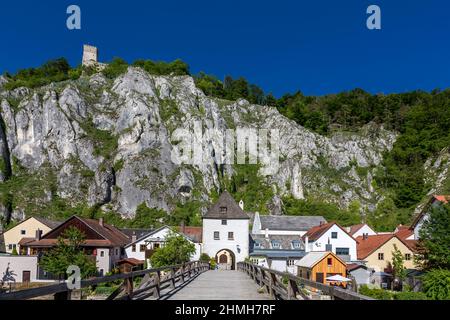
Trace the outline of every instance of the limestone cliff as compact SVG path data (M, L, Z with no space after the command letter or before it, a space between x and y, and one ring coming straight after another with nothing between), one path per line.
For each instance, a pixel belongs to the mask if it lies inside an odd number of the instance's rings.
M381 196L372 185L373 172L380 164L383 152L392 148L397 135L378 126L367 125L357 133L337 133L325 137L309 131L281 115L275 108L249 104L246 100L228 101L207 97L195 85L191 76L153 76L139 68L129 67L127 73L112 81L99 74L35 89L19 88L12 91L1 90L2 77L0 81L1 128L0 133L0 180L3 185L1 215L20 218L27 214L39 214L39 207L57 198L72 204L83 203L119 213L130 218L141 203L170 212L176 202L196 199L207 203L213 190L218 191L222 177L233 175L233 165L217 166L213 160L217 156L212 136L204 147L208 161L192 165L177 165L171 159L171 150L178 147L170 137L175 128L193 128L195 121L201 121L203 128L223 130L236 127L277 128L280 133L280 166L278 172L263 178L276 194L269 204L274 213L280 213L280 196L291 194L294 198L319 197L345 207L354 200L360 201L363 209L373 210Z

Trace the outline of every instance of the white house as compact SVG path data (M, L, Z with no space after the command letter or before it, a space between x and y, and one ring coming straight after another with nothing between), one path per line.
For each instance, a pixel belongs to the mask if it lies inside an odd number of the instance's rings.
M352 237L356 239L357 237L365 235L376 235L377 233L369 226L365 223L361 223L363 224L359 224L351 226L346 228L346 230Z
M261 266L283 272L288 272L296 274L296 270L295 263L301 259L305 254L304 245L300 235L251 235L250 256L250 260L254 263Z
M305 244L305 249L307 252L324 251L331 251L345 261L357 261L357 252L356 248L357 240L352 237L348 232L335 222L331 222L329 223L325 223L310 229L302 238Z
M272 215L260 215L257 211L254 216L252 228L252 234L257 235L298 235L302 236L311 228L327 222L322 216L290 216L282 215L278 216Z
M216 204L213 205L203 217L203 252L216 259L220 268L225 269L236 269L236 263L245 260L249 255L249 217L235 201L229 193L225 191L220 196Z
M450 200L450 195L433 195L420 213L416 217L410 227L414 234L413 237L408 238L408 240L418 240L420 237L420 231L424 222L429 218L429 214L432 209L439 206L443 204L447 204Z
M165 245L166 239L171 233L182 235L190 242L194 244L196 249L195 253L191 256L191 261L199 260L201 252L201 243L195 241L189 237L181 233L177 232L172 228L168 226L163 226L138 238L133 238L131 243L128 244L124 247L125 251L126 258L133 258L142 261L147 261L147 266L151 267L149 260L148 260L151 255L156 249Z

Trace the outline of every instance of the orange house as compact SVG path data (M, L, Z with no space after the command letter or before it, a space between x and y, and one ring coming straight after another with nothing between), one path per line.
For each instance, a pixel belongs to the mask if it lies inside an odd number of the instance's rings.
M324 284L333 285L340 285L340 283L336 283L327 281L326 278L335 275L340 275L346 278L346 263L338 257L332 252L310 252L306 254L303 258L296 263L297 269L297 274L299 277ZM341 284L345 286L345 282Z

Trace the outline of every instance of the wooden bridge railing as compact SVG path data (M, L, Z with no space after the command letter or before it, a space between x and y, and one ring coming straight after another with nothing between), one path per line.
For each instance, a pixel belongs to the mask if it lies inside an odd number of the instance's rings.
M297 295L300 295L303 299L310 300L309 296L303 291L305 287L309 287L319 290L324 294L329 296L333 299L340 300L373 300L375 299L354 292L337 287L331 286L316 282L296 276L290 273L277 271L253 264L245 262L241 262L237 264L237 269L246 272L260 287L264 288L271 298L281 300L298 300Z
M161 290L168 288L175 288L177 282L183 283L198 274L209 269L209 263L194 261L178 265L142 270L83 280L81 282L81 288L93 286L103 283L115 282L123 279L123 283L105 300L119 300L142 299L152 296L156 298L160 298ZM25 300L50 295L54 295L54 299L68 300L73 299L75 295L80 290L70 290L66 282L62 282L57 284L6 293L0 294L0 300ZM133 278L144 277L139 288L135 289Z

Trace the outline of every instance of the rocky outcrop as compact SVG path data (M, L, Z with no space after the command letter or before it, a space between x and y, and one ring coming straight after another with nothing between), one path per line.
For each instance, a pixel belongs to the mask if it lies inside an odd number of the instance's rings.
M260 168L260 173L275 192L275 196L267 205L277 214L281 214L282 196L290 195L298 199L319 195L344 207L354 200L360 201L363 208L373 208L380 198L372 186L373 170L380 165L383 151L391 149L397 135L378 126L368 125L356 133L338 133L325 137L309 131L283 116L274 108L250 104L244 100L233 102L207 97L196 87L192 78L187 76L171 77L150 75L141 69L130 67L125 74L112 81L99 74L73 81L51 85L34 90L23 88L0 92L2 129L0 133L0 154L4 164L0 169L0 182L19 174L43 179L41 204L57 196L73 204L82 203L116 211L131 218L140 204L169 211L180 201L197 200L207 201L212 190L218 190L223 177L233 175L233 164L216 165L218 159L226 159L229 155L220 148L220 136L226 129L244 127L279 130L280 162L269 161ZM202 162L176 164L172 158L173 150L181 152L181 145L173 139L173 133L180 128L192 131L199 123L201 130L193 135L194 142L204 139L200 149L203 153ZM19 205L11 209L16 213L24 212L25 208ZM15 167L21 167L20 172L15 172ZM47 172L52 172L50 179Z

